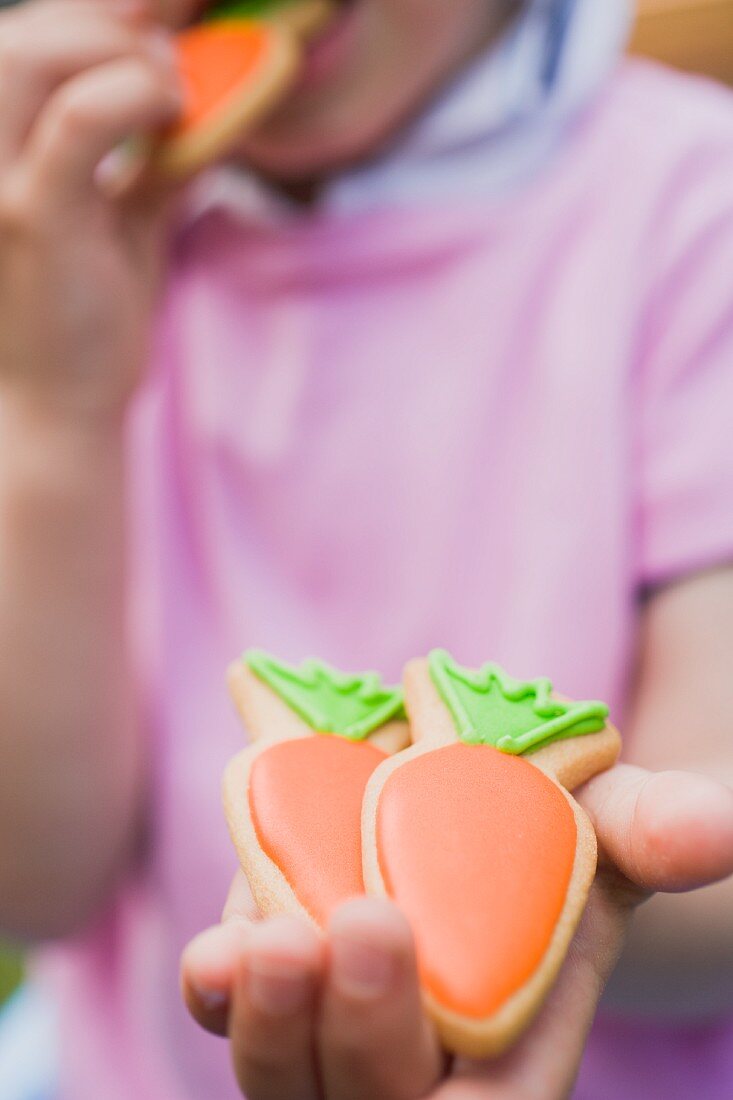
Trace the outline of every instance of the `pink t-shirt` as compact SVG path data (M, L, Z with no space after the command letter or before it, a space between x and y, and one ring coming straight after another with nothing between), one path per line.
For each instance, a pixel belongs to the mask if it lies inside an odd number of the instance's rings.
M395 679L406 659L442 644L467 664L495 658L518 676L550 675L565 693L609 699L620 720L633 657L638 595L644 587L733 557L733 99L726 91L629 63L584 116L540 179L510 199L401 207L263 222L214 205L180 235L151 378L130 423L137 655L145 683L155 779L150 857L94 931L47 962L63 1001L65 1097L76 1100L234 1100L226 1044L197 1030L176 992L179 953L189 937L217 919L235 863L219 803L220 771L244 739L223 685L227 661L251 644L295 660L316 654L350 670L376 666ZM733 1021L671 1031L617 1021L597 1024L578 1088L578 1100L721 1098L733 1093Z

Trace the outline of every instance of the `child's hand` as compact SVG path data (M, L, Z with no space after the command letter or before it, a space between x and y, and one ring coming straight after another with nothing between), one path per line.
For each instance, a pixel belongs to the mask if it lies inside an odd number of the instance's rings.
M103 413L119 409L133 388L142 367L151 312L160 272L166 200L142 187L130 198L109 198L94 182L98 163L128 135L149 132L173 120L181 104L172 51L163 31L145 20L144 0L36 0L0 15L0 366L0 386L31 403Z
M304 922L284 916L258 923L243 875L236 880L221 925L202 934L189 945L183 959L183 991L191 1013L206 1029L230 1038L237 1079L250 1100L440 1100L563 1100L571 1090L588 1031L605 982L617 960L632 910L655 890L684 892L733 873L733 791L706 778L675 772L655 774L621 765L588 783L577 795L594 823L599 838L600 868L586 911L557 984L533 1026L511 1051L492 1063L446 1062L432 1029L421 1013L412 938L403 918L390 904L372 899L350 901L335 914L325 941Z

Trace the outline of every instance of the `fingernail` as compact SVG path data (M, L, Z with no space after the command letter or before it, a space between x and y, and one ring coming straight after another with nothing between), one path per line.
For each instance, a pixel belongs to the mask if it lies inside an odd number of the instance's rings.
M338 989L349 996L367 999L374 999L384 995L388 990L393 980L395 972L395 963L392 954L375 944L343 936L334 936L332 940L332 970L334 981Z
M275 964L251 959L249 964L248 989L250 1000L255 1008L269 1015L278 1016L292 1015L306 1004L310 990L310 979L307 974L279 968Z
M217 1011L224 1008L228 1001L228 997L226 993L219 991L206 989L193 985L196 996L207 1011Z

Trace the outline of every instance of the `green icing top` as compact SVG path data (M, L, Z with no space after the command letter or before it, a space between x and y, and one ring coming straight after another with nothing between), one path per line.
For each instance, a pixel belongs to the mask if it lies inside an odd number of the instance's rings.
M232 19L255 19L269 15L272 10L281 7L293 2L293 0L220 0L207 10L203 18L205 22Z
M344 674L317 660L307 660L297 669L259 650L248 650L243 659L251 670L315 731L340 735L350 740L361 741L388 720L405 717L402 689L386 687L376 673Z
M451 714L461 740L469 744L489 744L508 754L519 755L530 752L555 741L597 732L603 728L609 712L605 704L596 701L566 702L552 698L552 683L546 678L525 682L512 679L497 665L489 663L476 672L459 666L445 650L435 650L430 654L429 663L433 682Z

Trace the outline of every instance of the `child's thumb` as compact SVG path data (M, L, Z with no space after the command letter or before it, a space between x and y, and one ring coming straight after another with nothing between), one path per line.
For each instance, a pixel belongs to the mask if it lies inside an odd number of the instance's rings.
M721 783L700 775L679 771L652 773L631 765L619 765L593 779L576 792L576 797L591 818L598 836L600 865L617 872L643 895L652 891L681 892L705 886L733 874L733 790Z

